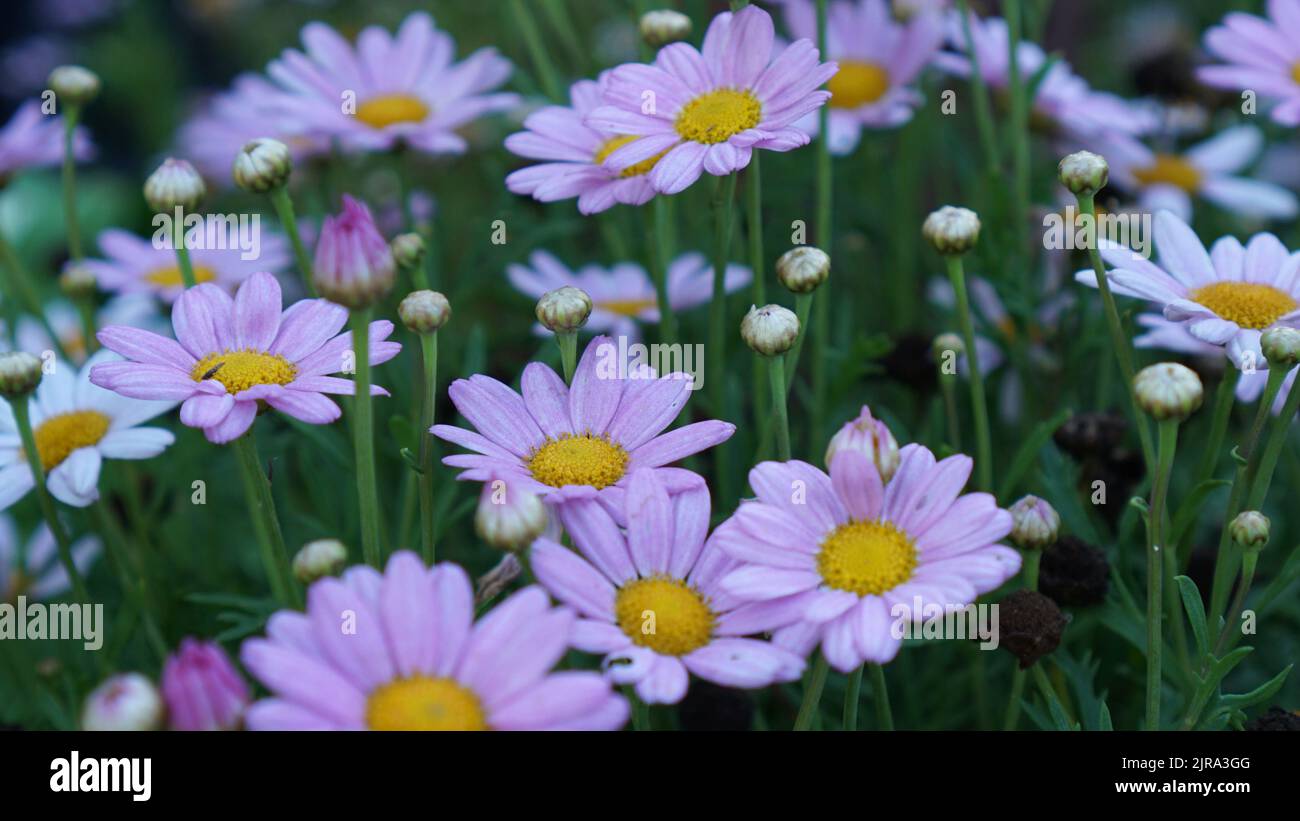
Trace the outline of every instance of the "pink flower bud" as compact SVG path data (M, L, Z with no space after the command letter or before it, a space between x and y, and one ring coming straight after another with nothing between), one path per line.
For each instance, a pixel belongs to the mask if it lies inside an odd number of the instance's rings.
M325 218L317 245L314 263L313 281L320 295L333 302L353 309L364 308L383 298L393 287L396 266L390 246L379 231L368 207L345 194L342 213Z
M895 438L886 425L872 416L868 407L864 405L859 416L845 424L832 438L827 449L825 460L828 467L836 453L846 450L853 450L861 453L876 466L882 482L887 483L895 473L900 463L899 447Z
M169 724L172 729L188 731L238 729L242 723L244 711L250 700L248 687L233 666L224 650L217 644L186 638L181 643L177 652L168 658L163 670L161 684L162 694L168 708Z

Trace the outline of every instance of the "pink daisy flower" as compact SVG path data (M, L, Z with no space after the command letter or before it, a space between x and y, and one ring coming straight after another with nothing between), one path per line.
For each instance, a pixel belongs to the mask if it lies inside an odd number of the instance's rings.
M1064 62L1058 60L1049 67L1039 83L1031 105L1031 116L1036 125L1076 138L1118 131L1131 134L1143 134L1155 127L1155 119L1150 113L1131 104L1116 95L1095 91ZM970 39L982 79L992 92L1005 96L1010 84L1009 33L1006 22L999 18L979 18L971 13L969 17ZM964 77L971 76L971 62L967 47L968 43L960 14L954 13L948 16L948 41L956 52L941 52L935 57L934 64L948 73ZM1017 65L1023 81L1027 84L1047 63L1048 58L1043 49L1033 42L1021 41L1017 46Z
M911 85L938 51L945 37L942 16L932 9L921 10L903 23L895 19L888 0L839 0L828 5L827 57L835 59L840 70L830 79L829 150L836 155L850 154L859 142L863 128L881 129L898 127L908 122L924 98ZM784 0L785 23L794 37L817 41L816 7L812 0ZM820 122L814 113L801 120L798 126L815 136Z
M785 152L808 144L810 137L793 124L828 101L831 92L818 89L835 74L836 64L820 62L817 48L807 40L798 40L773 58L775 40L772 20L766 11L752 5L737 12L720 14L710 23L701 51L686 43L673 43L660 50L653 65L625 64L610 72L603 105L587 116L587 125L604 132L639 137L609 154L604 164L618 172L659 157L648 177L659 193L676 194L693 184L704 171L721 177L747 166L754 148Z
M14 173L27 167L57 165L63 161L63 128L62 117L43 115L39 102L29 101L22 104L0 131L0 187ZM82 127L77 127L74 137L74 156L80 160L89 159L94 153L86 130Z
M628 168L616 171L603 165L605 158L618 148L638 139L634 136L598 130L585 123L585 117L601 105L604 85L609 77L606 71L597 82L581 79L570 88L571 106L547 106L529 115L524 122L525 130L506 137L505 147L515 155L543 162L513 172L506 177L507 188L513 193L531 196L539 202L551 202L578 197L578 210L584 214L600 213L617 204L640 205L651 199L655 192L647 175L658 159L653 157Z
M1154 239L1160 265L1129 249L1104 242L1100 252L1110 267L1108 278L1113 292L1152 301L1161 308L1165 318L1183 326L1193 339L1223 348L1238 367L1248 364L1268 369L1259 344L1263 331L1278 324L1300 329L1300 253L1290 253L1272 233L1255 234L1244 247L1234 236L1222 237L1207 251L1191 228L1176 216L1166 211L1155 216ZM1077 272L1076 281L1096 288L1096 274L1090 269Z
M659 321L656 289L646 270L636 263L621 263L608 268L589 264L574 272L546 251L536 251L530 257L528 266L513 264L507 267L507 274L512 284L521 292L536 299L548 292L566 286L578 287L589 295L593 303L593 310L583 330L594 333L605 333L635 341L641 338L639 323L655 323ZM668 265L667 288L671 310L676 313L697 307L711 301L713 269L709 261L700 253L691 252L682 255ZM728 265L724 280L726 291L730 293L746 286L752 281L751 269L738 265ZM538 323L534 329L539 335L551 333Z
M98 244L105 257L85 260L84 265L92 273L103 290L123 294L153 294L167 302L174 302L185 290L172 242L167 230L160 228L160 232L147 240L122 229L107 229L98 235ZM259 244L255 252L242 250L238 224L227 222L215 228L215 235L209 239L207 223L193 229L187 239L196 282L214 284L229 293L257 271L279 272L288 268L291 258L288 242L281 234L259 230Z
M1221 25L1210 28L1204 36L1205 48L1226 64L1199 67L1197 78L1212 87L1236 90L1251 90L1275 102L1270 115L1276 122L1288 126L1300 125L1300 0L1268 0L1268 18L1237 12L1226 14Z
M618 344L603 335L590 341L575 370L571 387L547 365L535 362L526 366L521 379L522 395L485 374L457 380L448 388L452 402L478 432L437 424L430 431L441 438L476 452L445 457L444 464L464 469L459 478L483 482L495 475L544 497L558 494L556 500L597 495L614 511L621 511L628 478L637 468L660 468L729 439L736 430L733 424L717 420L701 421L662 433L681 412L692 388L692 380L685 372L658 376L652 369L621 362ZM679 488L685 471L669 471L661 478L674 489Z
M652 471L642 469L632 474L626 498L626 534L595 499L579 499L561 506L558 513L578 552L543 537L531 547L530 563L539 580L557 599L575 608L583 616L575 623L570 641L577 649L605 655L604 667L610 679L620 684L635 684L638 696L647 703L676 703L686 694L689 673L724 686L754 688L798 678L805 666L802 658L783 648L747 636L783 626L791 619L786 602L744 603L720 587L720 579L741 565L707 539L710 511L709 488L698 475L690 488L672 496Z
M100 364L91 371L91 382L127 397L181 402L180 419L187 426L202 428L209 441L224 444L246 433L263 404L311 424L327 424L338 419L342 411L326 394L354 394L353 381L327 375L344 371L351 348L351 332L339 334L348 317L347 309L322 299L301 300L282 312L280 286L270 273L257 273L243 284L233 299L226 292L208 283L186 290L173 306L172 319L176 340L127 326L109 326L97 333L100 343L131 361ZM387 362L400 351L400 343L386 341L394 326L386 320L370 323L370 364ZM372 395L388 395L384 389L371 385Z
M274 694L253 704L245 715L250 730L616 730L626 723L629 706L597 672L550 672L566 652L575 617L568 608L552 608L545 592L536 586L514 593L474 624L474 593L464 570L447 562L428 569L413 552L399 551L390 558L383 574L367 566L353 566L339 578L324 578L308 589L306 613L279 611L267 623L267 638L251 638L242 645L241 661ZM340 629L339 613L354 613L353 633Z
M775 632L773 641L805 656L820 642L822 653L833 668L846 673L866 662L885 663L893 659L901 645L901 635L892 628L900 619L921 621L927 608L963 607L1018 573L1022 561L1017 551L997 543L1011 532L1012 518L988 493L960 494L971 472L972 460L963 454L937 461L927 448L913 443L901 449L898 473L884 486L874 465L862 453L847 451L834 455L829 475L802 461L761 463L749 473L757 499L746 503L713 534L720 548L746 564L722 579L722 589L741 600L766 601L794 596L801 605L799 621Z
M1226 130L1182 152L1157 152L1138 140L1117 133L1101 139L1100 145L1110 167L1110 179L1118 187L1137 195L1139 210L1151 213L1166 209L1185 221L1191 219L1193 198L1201 198L1229 211L1245 216L1269 219L1291 219L1297 212L1297 200L1293 193L1274 183L1238 176L1258 158L1264 142L1261 132L1253 126L1237 126Z
M513 66L493 49L481 49L460 63L452 64L455 45L450 35L437 29L428 13L415 12L405 19L395 36L375 25L361 31L355 47L325 23L309 23L301 30L305 53L289 49L268 66L268 74L288 94L281 99L284 116L294 124L294 133L339 140L344 149L376 152L404 144L431 154L457 154L465 152L467 143L456 131L482 115L514 108L519 98L513 93L489 93L507 80Z
M295 132L295 119L286 115L286 93L260 75L245 74L236 78L231 89L211 97L181 128L178 135L178 155L187 157L210 183L223 188L233 187L232 166L237 155L248 142L259 137L271 137L281 141L289 148L296 164L301 160L329 153L329 140Z

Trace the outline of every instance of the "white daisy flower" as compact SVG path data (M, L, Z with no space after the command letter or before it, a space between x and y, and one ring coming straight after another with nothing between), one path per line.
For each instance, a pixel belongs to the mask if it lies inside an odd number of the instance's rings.
M1259 345L1263 331L1278 325L1300 328L1300 253L1290 253L1272 233L1255 234L1245 245L1230 235L1217 240L1208 252L1188 224L1166 210L1155 217L1154 237L1159 265L1126 248L1103 242L1101 252L1109 267L1108 277L1113 292L1152 301L1161 308L1166 319L1181 325L1195 340L1222 348L1238 367L1268 368ZM1096 288L1096 273L1088 269L1076 273L1077 281ZM1153 339L1167 344L1171 329L1163 327Z
M86 507L98 498L98 480L103 459L143 459L155 457L174 441L174 434L164 429L135 427L175 406L174 402L130 399L92 384L88 377L95 364L121 360L118 355L104 349L92 356L79 371L69 364L56 361L28 402L33 432L51 494L69 506ZM27 494L35 482L8 402L0 406L0 510L6 509Z
M1157 152L1138 140L1115 132L1102 141L1102 152L1108 160L1111 183L1136 195L1140 210L1148 212L1168 210L1186 222L1191 219L1193 198L1201 198L1231 212L1250 217L1285 220L1297 214L1297 199L1293 193L1271 182L1238 176L1260 153L1264 142L1260 131L1252 126L1237 126L1226 130L1180 153Z

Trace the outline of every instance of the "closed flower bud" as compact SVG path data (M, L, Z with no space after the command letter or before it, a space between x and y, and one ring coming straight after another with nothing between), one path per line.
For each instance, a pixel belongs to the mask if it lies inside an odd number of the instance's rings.
M62 65L53 69L48 77L49 88L55 93L57 101L67 106L81 107L96 99L101 87L100 79L96 73L84 67L75 65Z
M1229 530L1232 540L1244 550L1260 550L1266 546L1269 540L1270 530L1270 520L1259 511L1249 510L1237 515L1229 525Z
M1080 196L1089 196L1094 194L1107 184L1109 171L1108 164L1103 156L1086 151L1079 151L1063 157L1058 166L1058 175L1061 182L1069 191Z
M9 399L24 397L31 393L41 381L42 375L41 361L29 352L14 352L0 353L0 394Z
M490 546L506 551L521 551L526 549L545 531L547 520L545 505L537 495L525 489L510 486L504 479L494 477L484 483L475 516L475 530L479 537Z
M59 278L59 286L62 293L69 298L78 299L93 296L96 291L97 284L96 279L92 271L84 265L79 263L70 263L63 270Z
M932 352L936 361L942 362L945 355L950 352L958 356L962 355L965 351L964 341L960 335L950 332L946 332L935 337L932 344Z
M1261 349L1268 363L1273 366L1289 369L1300 363L1300 330L1288 327L1281 326L1270 328L1263 333L1260 339Z
M187 638L182 641L178 651L167 659L161 676L161 689L168 713L168 725L172 730L191 731L237 730L242 725L244 712L250 701L249 689L219 644Z
M1158 421L1176 420L1180 421L1187 418L1200 407L1203 397L1203 386L1199 377L1194 371L1178 363L1163 362L1149 366L1138 372L1134 379L1134 390L1139 406Z
M168 158L149 176L144 185L144 196L149 205L157 213L171 213L177 206L188 212L195 210L207 192L202 177L188 161Z
M425 243L420 234L412 232L399 235L392 240L390 245L394 258L398 265L407 269L413 269L418 267L423 259L425 251Z
M241 189L254 193L268 193L284 187L292 172L292 157L288 146L275 139L263 137L255 139L245 144L235 158L232 174L234 181Z
M325 218L316 248L313 280L319 293L328 300L352 309L364 308L383 298L391 290L396 274L396 266L390 246L379 231L368 208L350 196L344 195L342 212Z
M430 290L419 290L410 293L399 303L398 314L405 327L414 333L427 334L437 331L447 322L451 315L451 309L448 301L443 294Z
M757 353L766 356L773 356L783 354L793 346L799 335L800 329L799 321L795 313L781 306L772 304L759 308L753 305L741 323L741 336L749 347Z
M573 286L564 286L543 294L536 306L536 316L543 326L555 333L573 333L585 325L591 313L593 306L592 300L586 292Z
M1026 495L1011 506L1009 510L1012 516L1013 525L1010 537L1013 543L1023 550L1041 550L1050 546L1056 541L1059 532L1060 522L1059 515L1049 503L1038 497L1031 495Z
M980 229L980 220L975 212L965 208L945 206L931 213L924 222L922 230L923 237L942 255L949 256L961 255L973 248L978 240Z
M692 29L691 18L675 10L665 9L649 11L642 15L639 22L639 31L644 41L653 48L658 48L671 43L684 40L690 36Z
M295 555L292 562L292 568L295 578L305 586L321 578L334 575L341 571L347 561L347 549L341 541L334 539L320 539L306 543Z
M868 406L864 405L858 417L848 422L837 431L830 441L825 456L825 462L828 467L835 456L842 451L855 451L864 455L876 468L883 483L887 483L897 470L900 462L899 449L896 439L886 425L872 416Z
M1027 669L1043 656L1053 651L1059 645L1065 626L1069 622L1052 599L1036 591L1022 588L1011 593L998 603L999 642L1001 646L1018 658L1020 669Z
M788 251L777 260L776 267L778 279L785 288L797 294L811 293L829 277L831 260L825 252L818 248L810 246L799 246Z
M90 693L84 704L81 716L81 729L89 731L150 731L160 729L164 718L164 703L153 683L142 674L132 672L112 676Z

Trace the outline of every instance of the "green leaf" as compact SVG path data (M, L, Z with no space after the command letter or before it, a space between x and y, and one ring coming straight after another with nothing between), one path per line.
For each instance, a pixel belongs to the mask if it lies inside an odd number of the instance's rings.
M1235 709L1244 709L1255 705L1269 699L1279 691L1294 665L1292 664L1283 669L1280 673L1259 687L1247 693L1242 694L1226 695L1220 699L1220 704L1224 707Z
M1099 714L1099 719L1098 724L1101 731L1113 731L1113 725L1109 709L1105 701L1103 699L1100 703Z
M1194 581L1185 575L1179 575L1174 579L1178 585L1183 605L1188 617L1194 636L1199 654L1206 657L1210 652L1208 629L1202 598Z
M1006 473L998 492L998 499L1008 499L1015 490L1022 476L1032 465L1039 452L1055 430L1061 426L1072 414L1071 409L1063 409L1051 418L1038 424L1018 449Z

